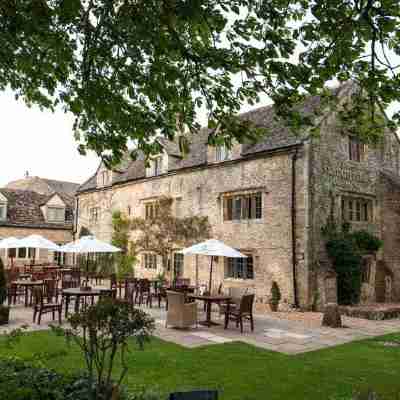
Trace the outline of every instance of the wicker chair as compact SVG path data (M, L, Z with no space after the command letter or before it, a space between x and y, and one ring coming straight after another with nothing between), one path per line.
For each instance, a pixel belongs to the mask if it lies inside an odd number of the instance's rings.
M62 322L62 303L58 303L57 301L45 301L45 296L44 292L43 287L34 287L33 290L33 297L34 301L33 310L33 322L36 323L36 316L38 317L37 322L40 326L42 315L48 313L52 313L52 318L54 322L55 319L55 313L58 312L58 321L60 325Z
M237 323L236 324L237 328L240 324L241 333L243 333L243 320L250 320L251 329L252 333L254 331L253 310L253 306L255 295L253 294L246 295L242 296L239 307L235 307L231 308L229 304L225 313L225 329L227 329L230 319Z
M143 304L144 303L148 306L152 307L152 300L151 285L149 280L147 279L140 279L138 283L138 289L136 293L135 299L135 303L138 302L139 306Z
M185 294L183 293L171 291L167 291L168 306L166 322L166 327L171 326L181 328L188 328L194 325L198 326L197 325L197 302L185 303Z

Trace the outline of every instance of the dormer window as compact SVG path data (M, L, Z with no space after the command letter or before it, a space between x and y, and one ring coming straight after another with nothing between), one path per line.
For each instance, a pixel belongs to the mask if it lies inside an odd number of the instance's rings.
M109 183L109 174L107 170L105 170L101 172L101 182L102 186L107 186Z
M217 146L216 149L216 162L221 162L226 161L231 159L232 155L231 150L224 145L220 146Z
M349 142L348 146L349 152L349 160L360 162L364 160L365 154L365 147L364 143L361 142L360 139L354 136L349 136Z
M5 202L0 202L0 221L3 221L7 219L7 203Z
M158 176L162 174L163 172L163 156L157 156L150 161L150 166L146 168L146 176L150 177L153 176Z
M61 207L56 207L48 206L47 211L47 218L49 222L61 222L61 223L65 222L65 208Z

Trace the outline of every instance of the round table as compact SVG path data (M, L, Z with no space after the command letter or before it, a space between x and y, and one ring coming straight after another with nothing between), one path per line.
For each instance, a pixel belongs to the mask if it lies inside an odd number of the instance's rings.
M19 286L24 287L25 293L25 307L29 307L27 306L30 305L30 302L28 302L28 289L30 289L36 286L43 286L44 282L43 280L31 281L33 280L16 280L11 283L17 286L18 287Z

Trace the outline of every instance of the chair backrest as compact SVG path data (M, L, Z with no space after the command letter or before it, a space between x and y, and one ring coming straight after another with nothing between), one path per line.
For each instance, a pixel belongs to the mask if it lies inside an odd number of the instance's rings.
M190 284L190 279L188 278L176 278L175 284L177 287L182 286L189 286Z
M185 297L184 293L180 292L172 291L167 291L168 304L168 308L175 309L183 306L185 302Z
M150 291L150 281L147 279L140 279L139 282L139 290L142 292L146 292Z
M47 279L49 280L45 280L44 285L45 291L45 295L49 301L55 297L56 297L56 292L58 284L58 280L54 279Z
M253 294L247 294L243 296L242 296L240 304L240 312L243 313L252 313L252 311L255 295Z
M169 400L218 400L218 391L208 390L198 390L200 391L183 392L179 392L171 393L169 397Z
M35 286L32 291L33 297L33 303L35 306L38 305L43 305L44 293L43 287L41 286Z

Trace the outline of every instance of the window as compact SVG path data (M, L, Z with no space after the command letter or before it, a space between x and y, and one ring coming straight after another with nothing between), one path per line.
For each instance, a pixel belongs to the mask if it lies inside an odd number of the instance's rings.
M174 260L173 258L174 264L174 277L182 277L183 275L184 259L184 255L180 253L174 253Z
M109 182L109 175L108 170L107 172L106 170L101 172L101 182L102 186L107 186Z
M23 259L25 259L27 255L27 249L25 248L18 248L18 258Z
M91 223L94 223L98 221L99 217L99 207L92 207L94 208L90 208L89 213L89 219Z
M36 257L36 249L34 248L29 248L28 251L28 258L32 259Z
M158 157L153 160L154 176L157 176L161 174L162 172L162 157Z
M156 269L157 267L157 254L147 253L145 254L144 255L144 268L149 269Z
M47 217L48 221L55 222L64 222L65 220L65 208L59 207L48 207L47 212Z
M53 259L56 265L65 265L65 253L61 252L54 251ZM62 244L58 244L61 246L62 246Z
M357 138L353 136L349 136L349 158L350 160L359 162L363 161L364 157L365 149L365 145Z
M0 203L0 221L2 220L6 220L7 216L7 204L5 203Z
M9 248L8 251L8 257L11 258L16 258L17 253L15 248Z
M223 145L221 146L217 146L216 149L216 161L219 162L225 161L231 159L232 155L231 152L232 151L225 146Z
M353 197L342 197L342 216L343 220L351 222L373 222L373 201L370 199L359 198Z
M362 258L361 269L361 279L362 283L370 283L371 273L372 263L372 259L369 257L364 257Z
M153 219L157 218L159 209L159 207L158 203L154 202L153 203L149 203L145 204L145 219Z
M224 207L224 220L228 221L233 220L262 219L262 192L252 193L254 194L235 196L227 197L223 199Z
M253 258L250 254L247 258L228 258L227 261L226 278L247 279L254 279Z

